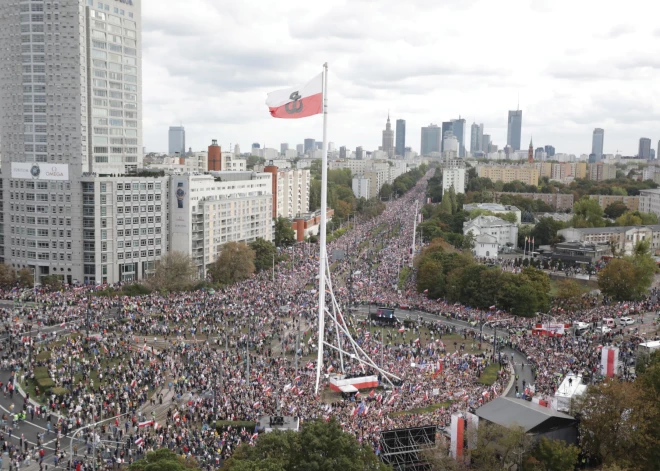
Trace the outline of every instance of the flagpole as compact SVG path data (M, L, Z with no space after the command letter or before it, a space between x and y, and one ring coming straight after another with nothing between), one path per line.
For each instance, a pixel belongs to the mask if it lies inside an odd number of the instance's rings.
M327 263L326 244L326 226L327 204L327 149L328 145L327 132L327 121L328 111L327 98L328 66L327 62L323 66L323 132L322 165L321 202L320 210L321 214L319 232L319 289L318 334L318 349L315 390L315 394L318 394L321 371L323 363L324 339L325 294L325 272Z

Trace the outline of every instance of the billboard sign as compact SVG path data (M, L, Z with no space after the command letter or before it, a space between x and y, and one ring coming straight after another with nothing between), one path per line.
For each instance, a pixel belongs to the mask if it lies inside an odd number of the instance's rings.
M43 180L52 180L65 181L69 180L69 168L68 164L51 164L32 162L11 162L11 178L20 179Z

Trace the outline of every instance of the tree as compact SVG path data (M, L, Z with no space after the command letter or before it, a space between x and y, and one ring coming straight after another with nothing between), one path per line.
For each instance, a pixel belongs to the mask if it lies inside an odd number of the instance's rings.
M657 434L652 433L659 417L657 407L650 407L654 402L648 395L640 382L629 382L612 379L589 387L585 394L577 398L574 409L580 417L580 429L582 440L582 452L607 465L616 464L625 468L640 469L653 469L650 459L658 442Z
M162 448L147 453L145 459L136 461L129 466L129 471L176 471L199 470L199 465L195 459L182 456L176 454L167 448Z
M163 256L156 264L155 273L147 280L146 284L152 289L166 291L180 291L185 290L191 287L193 283L193 278L196 274L196 267L190 256L182 252L171 252Z
M604 210L604 215L611 219L616 219L620 216L624 214L628 209L627 205L621 201L615 201L607 206Z
M359 443L352 434L345 433L335 418L329 421L319 420L305 424L300 432L286 431L287 432L276 431L260 436L255 445L251 446L245 443L238 448L222 469L227 471L266 470L276 471L295 470L385 471L392 469L383 463L368 445Z
M598 202L598 201L585 197L574 203L573 211L574 215L572 222L573 227L579 228L598 227L605 227L605 222L603 218L603 211Z
M563 279L558 282L555 297L557 304L568 311L578 310L582 305L582 297L583 291L580 285L574 279Z
M13 286L16 282L16 274L14 268L9 265L4 263L0 263L0 286L7 287Z
M254 265L257 272L271 268L273 263L274 258L277 259L277 249L273 243L262 238L258 238L249 244L249 248L254 252L255 256L254 261Z
M34 281L34 270L27 268L23 268L18 271L17 275L17 279L19 284L24 287L29 287L29 288L33 287Z
M442 263L440 261L428 258L422 262L419 267L416 280L417 282L417 290L420 292L426 292L428 297L431 299L437 299L443 296L445 289L445 277L443 271Z
M232 241L223 245L220 255L210 267L209 272L214 282L221 283L227 285L246 279L255 271L255 252L248 247L244 242L238 242Z
M576 446L572 444L567 444L561 440L551 440L544 437L539 441L537 446L532 453L531 457L540 465L533 468L542 471L560 471L573 470L580 454L580 449Z
M641 241L636 244L633 255L622 258L617 258L610 261L606 267L599 272L598 279L599 287L603 293L617 300L630 300L637 299L644 295L652 284L654 275L657 270L657 266L653 258L649 252L650 245L648 241Z
M618 226L631 226L642 225L642 218L629 211L625 213L616 219L615 224Z
M392 196L393 190L392 185L388 183L384 183L381 188L379 192L379 197L382 199L388 199Z
M275 246L280 247L284 247L292 245L295 243L295 233L292 227L291 221L289 219L282 217L278 217L275 222L274 236L274 240Z
M462 247L463 250L471 251L474 249L475 245L476 237L473 232L471 230L466 234L464 236Z
M564 224L560 221L555 220L549 217L541 218L532 230L531 234L534 239L535 245L546 245L556 243L557 233L560 230L564 228Z
M475 449L469 451L471 462L471 469L482 471L511 470L513 464L522 464L523 457L529 453L533 446L533 438L520 427L514 426L507 428L494 424L480 424L477 433L477 443Z
M451 215L452 213L452 207L451 198L448 191L445 191L443 195L442 200L440 206L440 212L443 214Z

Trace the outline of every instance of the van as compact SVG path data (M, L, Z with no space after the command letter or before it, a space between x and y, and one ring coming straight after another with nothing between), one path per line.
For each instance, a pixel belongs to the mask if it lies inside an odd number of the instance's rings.
M616 326L615 320L612 318L604 318L603 321L603 326L606 326L610 328L615 328Z
M577 331L581 331L588 330L591 326L591 324L584 322L577 322L575 325L575 330Z

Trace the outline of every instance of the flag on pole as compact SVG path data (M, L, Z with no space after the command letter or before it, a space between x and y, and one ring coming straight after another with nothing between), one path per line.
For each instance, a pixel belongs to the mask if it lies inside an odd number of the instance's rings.
M276 118L291 119L295 119L302 118L322 113L323 105L323 74L319 74L304 85L275 91L268 93L266 103L272 116Z

